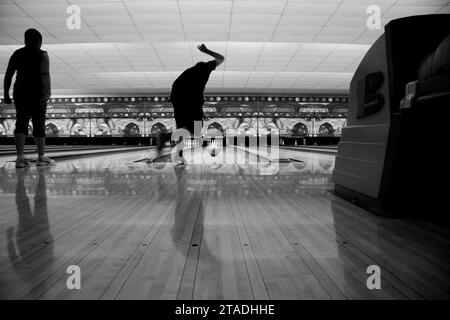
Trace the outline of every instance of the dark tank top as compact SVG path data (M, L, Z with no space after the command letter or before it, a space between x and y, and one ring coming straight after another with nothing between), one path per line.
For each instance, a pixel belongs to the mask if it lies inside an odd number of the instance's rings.
M16 69L16 80L14 86L13 93L14 99L41 99L43 96L43 86L41 74L41 68L45 51L33 48L24 47L15 51L12 57L14 65Z

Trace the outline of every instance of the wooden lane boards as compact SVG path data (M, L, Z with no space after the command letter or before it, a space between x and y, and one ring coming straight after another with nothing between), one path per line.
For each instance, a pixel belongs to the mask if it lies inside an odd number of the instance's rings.
M328 193L323 193L318 196L330 201L334 215L334 227L338 235L346 239L350 248L367 264L377 264L383 269L382 273L390 283L410 298L441 298L449 295L448 279L449 273L443 273L439 270L441 266L448 269L448 265L445 260L437 259L432 252L433 245L423 247L423 251L419 253L417 249L422 245L406 241L406 237L420 237L426 241L426 237L422 237L420 232L409 233L407 230L408 222L400 220L382 218L373 215L347 202ZM320 208L318 203L315 208ZM430 259L435 261L430 264Z
M205 247L203 239L203 224L205 216L205 210L207 198L207 190L201 191L203 192L194 191L194 195L199 199L198 203L193 207L186 210L182 209L174 214L178 215L182 214L188 216L194 214L194 224L192 229L192 233L189 240L186 255L186 260L183 266L181 281L177 290L176 299L181 300L190 300L194 299L194 293L196 281L198 273L198 267L200 256L200 250ZM203 173L198 178L202 181Z
M323 241L322 237L326 235L315 232L309 229L316 227L305 217L296 217L297 211L278 197L278 193L269 193L265 192L264 187L255 182L249 184L256 196L261 202L272 222L280 231L298 255L301 260L305 263L322 287L328 294L330 299L343 299L348 298L333 280L331 275L322 267L312 249L311 242L317 241L320 247L320 251L326 255L333 251L334 242L331 246ZM284 191L280 189L280 193Z
M125 216L117 223L116 228L109 233L101 242L98 242L95 248L78 257L76 262L80 267L83 274L83 287L81 291L76 290L70 291L65 288L62 282L47 292L42 298L74 299L98 299L103 298L108 299L116 293L115 290L119 290L127 276L128 267L141 258L146 248L151 245L155 234L159 229L162 221L166 218L168 208L170 207L170 201L163 201L153 202L149 199L140 197L135 199L136 205L130 207L130 213Z
M29 283L21 286L16 286L16 290L9 293L13 296L17 295L19 297L28 293L28 298L36 298L45 292L55 284L59 282L65 284L66 270L67 266L78 262L80 258L95 249L97 245L103 241L108 235L112 233L135 207L130 202L129 196L124 196L120 197L114 197L112 202L110 197L103 197L105 201L99 201L103 198L97 198L95 206L91 201L90 214L83 218L78 222L72 225L55 236L54 241L48 246L35 251L20 262L22 265L27 263L29 270L26 272L31 275ZM6 273L2 274L2 278L14 277L13 270L9 270ZM75 208L70 212L75 216L78 212L79 208Z
M172 151L173 152L174 152L173 148L170 148L170 149L157 156L157 152L155 148L155 152L156 156L153 157L136 160L133 162L145 162L149 163L158 162L171 162ZM183 150L185 152L191 152L195 149L198 148L202 148L198 146L185 146ZM170 161L166 161L169 160L170 158Z
M109 226L109 221L98 219L95 216L87 221L77 224L75 228L69 228L69 230L48 245L35 251L20 262L19 266L26 271L27 281L20 286L18 280L14 290L8 294L15 298L23 298L28 296L29 298L36 299L58 281L65 282L62 278L64 276L66 269L69 265L76 264L74 260L86 251L92 250L96 238L101 236ZM111 201L111 206L96 212L96 216L109 214L110 221L115 221L119 215L116 210L112 215L109 211L113 208L118 208L124 211L125 207L120 206L119 202ZM1 275L3 279L15 276L14 275L15 268L9 270Z
M356 299L372 299L376 298L366 286L367 275L365 273L367 266L357 259L357 257L346 251L340 248L339 240L336 235L323 228L324 222L316 221L310 218L313 213L309 212L304 208L296 204L294 205L281 195L286 190L282 190L278 193L261 196L261 201L263 202L275 224L290 241L299 255L311 269L319 281L333 299L341 299L345 298ZM295 194L296 197L302 197L298 194ZM306 201L303 197L300 202Z
M427 281L420 280L420 274L413 272L414 264L411 260L409 264L397 262L398 256L408 254L407 250L397 247L394 242L389 242L373 236L378 226L372 222L377 218L359 208L355 207L341 199L335 199L351 207L341 210L336 207L330 209L332 195L326 192L305 192L301 197L287 189L280 197L298 207L300 213L306 212L308 218L326 231L330 237L339 243L339 256L344 259L355 257L347 262L348 266L359 264L354 275L359 275L360 279L359 283L363 284L368 275L363 274L368 265L376 264L383 268L382 276L385 286L384 290L370 292L374 295L378 295L381 298L396 298L399 293L405 297L416 299L424 296L422 294L427 285ZM384 244L382 250L375 244L381 240ZM415 287L415 282L423 282L421 288ZM439 290L431 290L443 295ZM428 282L428 289L432 287ZM335 270L330 267L330 271Z
M153 240L144 248L140 250L139 254L134 254L122 269L119 275L102 297L102 299L176 299L183 280L183 273L186 265L192 258L189 253L199 208L201 204L201 195L187 191L184 182L180 180L177 192L163 216L158 222L160 228L150 235Z
M90 216L96 213L90 210L99 200L98 198L88 197L82 197L83 201L80 202L80 197L61 197L55 198L51 197L47 197L47 213L48 221L45 217L37 222L34 220L22 226L21 235L22 241L20 253L21 260L24 260L46 247L45 241L50 241L54 242L66 233L73 229L78 224L83 223L86 219L90 219ZM0 276L4 272L15 265L18 261L11 261L2 257L0 260ZM42 229L46 228L48 224L49 231L52 236L48 237L42 234ZM31 208L31 215L44 215L45 213L36 211L36 208ZM17 233L17 222L10 225ZM10 209L17 215L17 205ZM28 200L23 199L17 204L21 206ZM33 203L33 197L29 197L30 203Z
M266 283L265 283L257 257L254 251L253 246L250 240L248 231L237 206L234 198L231 193L229 188L225 188L225 195L226 199L230 204L235 226L239 241L241 245L241 249L250 282L253 298L257 300L266 300L270 298ZM222 183L226 184L226 181Z
M446 290L442 291L441 289L433 290L433 287L428 280L433 281L438 284L438 287L443 284L431 278L423 280L417 279L423 284L413 290L409 284L414 282L415 278L420 278L420 273L415 276L411 273L409 278L400 280L396 275L401 274L404 269L414 268L414 259L409 260L408 266L400 264L393 261L397 255L390 250L389 246L393 247L392 243L384 242L388 251L387 256L382 256L383 252L379 252L378 248L370 245L370 243L363 234L359 234L361 228L352 229L350 226L344 236L340 230L337 232L328 226L333 226L333 220L328 218L333 217L333 213L330 209L331 198L320 199L320 195L324 195L331 196L328 192L319 192L312 190L298 194L293 192L298 186L293 184L291 188L286 188L269 199L266 195L265 188L258 184L261 199L266 202L268 206L272 205L278 201L281 206L286 198L295 205L303 209L299 212L304 212L306 217L323 228L331 237L330 243L331 248L334 240L339 246L339 252L350 252L360 260L365 262L357 267L359 280L354 284L363 285L368 275L360 273L369 265L376 264L376 261L383 261L385 265L390 267L383 274L392 290L386 296L398 297L422 298L421 290L428 289L428 295L447 296ZM336 200L348 207L341 214L354 214L355 210L363 215L369 215L367 212L355 207L341 199ZM430 265L434 269L438 268L448 269L448 264L444 263L446 259L437 258L432 255L427 258L435 261L434 266ZM444 270L440 275L440 280L447 280L449 273ZM400 231L395 228L389 231L394 235ZM402 251L399 252L406 256L410 253L395 246ZM425 252L415 252L420 255L428 255L427 249ZM357 223L362 218L358 215L354 217ZM296 212L291 208L286 208L286 212ZM328 272L332 272L337 268L328 268ZM414 245L409 245L405 244L414 250ZM367 289L363 287L361 290L365 293ZM370 216L369 219L376 219L377 217ZM389 222L382 226L391 226ZM423 270L427 277L428 270ZM391 270L393 264L396 270ZM295 234L303 234L301 231ZM318 237L319 239L327 239L322 237ZM351 243L347 238L351 237ZM392 259L388 256L392 253ZM356 241L357 247L353 245ZM382 293L377 295L383 297ZM275 205L274 212L277 212ZM251 185L256 187L256 183ZM322 213L327 213L328 217ZM349 224L348 216L346 220ZM352 236L358 234L356 238ZM347 243L344 247L342 243ZM337 198L332 196L333 200ZM306 199L303 195L307 195ZM446 281L443 283L450 283Z
M85 273L84 279L85 286L84 290L78 291L70 292L59 283L59 287L45 296L55 296L59 298L72 299L82 298L97 299L107 295L117 288L115 285L123 279L123 272L129 264L133 262L136 257L139 258L146 247L150 245L154 234L158 231L161 224L161 220L165 219L167 209L170 205L170 196L174 196L173 189L168 188L165 195L146 198L141 196L128 198L128 214L115 224L115 228L105 236L102 241L97 241L97 245L94 249L89 251L77 258L80 267ZM155 185L137 185L135 189L150 188L151 192L161 186Z
M406 221L376 217L359 208L355 209L353 205L336 196L332 201L333 209L337 214L352 214L354 218L357 211L369 216L369 223L361 225L357 230L353 230L351 225L346 226L342 223L339 224L340 228L348 232L347 238L353 237L358 242L356 247L364 254L370 253L374 260L394 277L425 298L434 298L438 299L450 297L450 269L448 259L448 255L450 247L448 240L435 242L438 237L430 233L426 234L418 228L409 229L414 226ZM373 241L376 245L374 252L368 249L371 244L369 240L371 234L375 234ZM325 197L335 197L330 194L326 194Z
M255 261L270 299L329 299L330 295L326 291L317 279L312 271L288 240L278 226L274 224L269 212L263 204L254 189L247 185L241 187L245 190L249 190L248 194L243 194L239 190L239 185L230 191L230 199L236 206L239 221L242 221L251 247L256 260Z
M202 225L202 238L197 266L195 283L193 295L194 299L221 299L241 300L254 299L255 295L252 289L251 279L249 276L248 268L242 248L243 248L232 210L231 202L225 193L208 192L205 207L205 216ZM206 181L213 181L217 178L213 174L207 173L205 177ZM259 297L263 297L263 291Z

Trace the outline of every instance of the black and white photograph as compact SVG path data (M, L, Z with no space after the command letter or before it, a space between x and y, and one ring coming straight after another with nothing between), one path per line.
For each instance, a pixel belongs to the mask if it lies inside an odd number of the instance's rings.
M447 161L450 137L450 0L0 0L0 75L3 82L0 97L0 300L143 300L163 308L160 319L227 319L237 316L241 319L288 319L286 308L313 300L450 300L450 223Z

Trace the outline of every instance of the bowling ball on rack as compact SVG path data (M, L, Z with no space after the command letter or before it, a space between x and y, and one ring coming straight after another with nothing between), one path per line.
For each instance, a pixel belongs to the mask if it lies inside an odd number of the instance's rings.
M432 76L434 77L446 74L450 72L450 35L448 35L440 44L434 53L432 64Z

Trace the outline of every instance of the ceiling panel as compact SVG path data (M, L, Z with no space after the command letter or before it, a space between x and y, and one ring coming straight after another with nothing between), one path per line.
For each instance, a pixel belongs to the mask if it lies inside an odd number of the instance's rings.
M80 94L169 92L172 83L181 72L198 61L206 61L212 58L196 50L198 43L205 42L212 49L222 53L227 57L225 61L211 76L206 91L219 93L270 92L289 93L300 92L347 93L352 75L371 44L382 34L383 30L367 30L367 6L379 5L382 25L393 19L409 15L440 13L450 13L449 1L442 0L216 0L7 0L0 0L0 62L4 71L12 51L22 46L24 29L31 27L39 29L44 37L44 48L50 55L54 94ZM66 22L69 16L66 10L71 2L78 5L81 11L80 29L68 29Z

